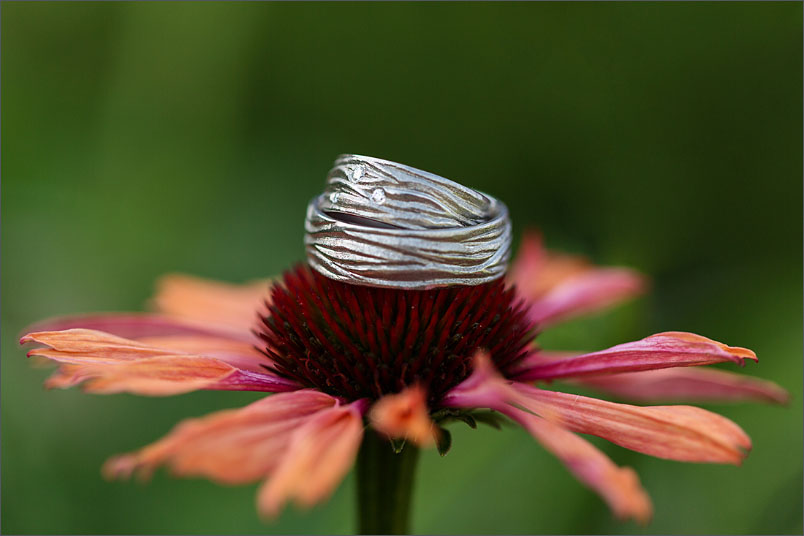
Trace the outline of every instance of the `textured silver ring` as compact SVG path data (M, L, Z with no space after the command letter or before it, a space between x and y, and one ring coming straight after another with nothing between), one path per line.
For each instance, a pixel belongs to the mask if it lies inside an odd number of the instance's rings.
M305 245L309 264L322 275L335 280L375 287L421 289L452 285L479 285L503 277L510 255L511 225L506 206L492 197L439 176L389 161L353 155L338 157L328 177L326 191L309 202L305 224Z
M354 217L360 217L399 228L420 229L447 228L480 224L493 218L493 200L488 196L450 180L428 172L393 162L376 158L354 155L340 155L327 177L327 185L321 207L324 212L343 214Z

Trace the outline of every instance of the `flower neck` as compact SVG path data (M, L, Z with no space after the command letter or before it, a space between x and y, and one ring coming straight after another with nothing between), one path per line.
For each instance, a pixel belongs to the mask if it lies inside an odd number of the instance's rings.
M357 463L357 494L359 534L409 534L410 506L416 466L420 449L409 443L396 453L390 442L372 430L367 428L359 451Z

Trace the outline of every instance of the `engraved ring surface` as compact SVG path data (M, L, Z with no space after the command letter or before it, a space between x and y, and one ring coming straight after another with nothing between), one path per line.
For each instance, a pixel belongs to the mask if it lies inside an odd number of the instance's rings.
M452 285L478 285L503 277L510 256L511 226L506 206L495 198L433 174L400 164L375 158L353 155L341 155L329 173L325 192L308 203L305 225L305 245L309 264L321 274L335 280L375 287L421 289Z

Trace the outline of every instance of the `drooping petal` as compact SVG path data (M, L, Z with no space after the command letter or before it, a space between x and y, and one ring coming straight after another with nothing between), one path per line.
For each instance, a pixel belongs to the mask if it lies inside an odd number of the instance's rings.
M540 233L529 231L523 237L518 256L510 270L509 280L516 285L522 295L530 301L529 319L541 327L576 316L605 308L643 292L646 284L643 276L628 268L594 267L581 257L549 252L544 249Z
M728 419L703 409L690 406L663 406L641 407L604 401L581 396L539 389L528 385L516 383L512 387L524 396L516 401L528 410L554 421L575 432L596 435L626 448L654 456L679 461L740 464L751 448L751 440L741 428Z
M788 402L789 398L787 391L770 381L722 370L684 367L684 368L654 370L578 378L570 381L627 400L640 402L675 401L691 401L706 402L753 401L783 404Z
M219 411L210 415L181 422L164 438L136 452L112 458L103 466L106 477L127 477L136 471L146 478L160 465L167 465L174 474L181 476L203 476L222 483L238 484L256 481L264 478L275 470L283 453L287 450L293 435L308 419L322 411L333 408L338 404L336 399L323 393L310 390L302 390L291 393L283 393L264 398L241 409Z
M618 467L603 453L585 440L556 424L533 414L511 408L506 414L519 423L550 452L560 459L577 478L599 494L606 502L617 517L621 519L632 518L643 524L647 523L652 516L652 505L649 497L641 485L637 474L630 467Z
M276 470L261 488L258 494L258 508L264 516L275 517L286 502L293 500L302 507L308 507L327 498L334 490L354 463L363 435L363 427L361 413L355 405L332 408L321 412L309 419L294 432L287 448L281 456Z
M422 446L431 445L434 440L434 422L430 419L426 401L426 391L419 386L408 387L400 393L384 396L374 404L369 414L369 418L372 425L376 430L392 438L405 438Z
M452 389L442 398L441 404L446 407L454 407L471 409L481 407L501 411L506 411L510 403L515 402L521 395L513 387L514 382L503 378L496 370L487 352L478 350L473 359L473 372L468 378Z
M267 372L241 369L219 358L180 352L174 348L165 348L92 330L73 329L64 331L31 333L21 339L21 343L36 342L50 347L32 349L28 355L45 357L66 366L48 380L48 387L68 387L84 382L86 391L98 393L128 392L154 396L174 395L200 389L247 390L278 392L299 389L298 384Z
M601 495L616 515L622 518L633 518L644 523L651 517L652 509L649 498L642 488L635 473L630 468L619 468L602 453L586 441L563 428L558 423L515 407L524 398L517 388L517 383L505 379L494 371L493 366L487 355L480 353L475 357L475 369L471 376L447 394L443 401L445 406L467 408L486 407L500 412L522 425L541 443L561 460L578 479Z
M555 359L543 359L537 354L530 358L515 376L518 381L546 380L550 379L627 372L674 367L705 365L723 362L732 362L742 365L746 359L757 361L756 354L748 349L729 346L702 336L683 332L666 332L650 336L642 340L618 345L602 351L570 357L559 357Z
M161 314L149 313L99 313L97 314L75 315L51 318L37 323L27 328L25 332L61 331L80 328L101 331L120 337L135 340L148 337L194 336L231 336L230 332L225 329L221 330L212 325L204 326ZM254 338L249 334L248 338L239 335L238 339L250 342Z
M264 312L265 308L264 302L269 298L270 281L265 280L239 285L209 280L182 274L166 275L158 281L156 294L153 299L154 305L158 311L167 315L199 326L225 330L234 336L253 338L250 331L257 321L258 312Z

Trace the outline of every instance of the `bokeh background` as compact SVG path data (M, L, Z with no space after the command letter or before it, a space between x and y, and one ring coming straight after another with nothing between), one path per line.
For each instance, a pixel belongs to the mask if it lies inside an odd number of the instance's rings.
M302 225L305 202L320 190L334 156L349 151L389 158L439 173L496 195L509 204L518 236L527 225L540 227L549 246L587 255L597 262L633 266L653 277L652 294L606 314L578 320L543 335L544 347L595 350L664 330L687 330L756 350L761 359L743 372L776 381L793 393L790 406L707 405L741 424L754 440L754 450L742 467L683 464L655 459L598 442L618 463L635 467L655 501L656 517L648 528L614 521L602 501L579 484L523 431L454 428L454 448L444 459L428 450L420 466L413 527L419 533L802 533L802 7L800 3L534 3L499 4L77 3L2 3L2 526L5 533L349 533L353 528L354 487L351 475L328 503L307 513L290 508L273 525L259 522L254 506L255 486L226 488L201 480L174 480L160 472L149 485L103 481L98 470L107 456L145 445L183 418L248 403L253 394L197 393L167 399L87 396L77 391L43 391L44 370L32 368L15 340L26 324L65 313L141 309L160 273L179 271L236 282L276 274L303 258Z

